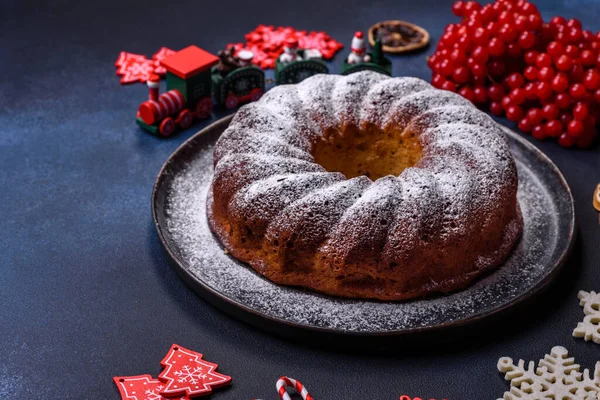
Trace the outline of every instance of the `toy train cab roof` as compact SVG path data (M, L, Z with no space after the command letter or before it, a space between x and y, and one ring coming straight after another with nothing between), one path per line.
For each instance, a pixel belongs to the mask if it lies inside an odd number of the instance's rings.
M199 73L208 69L217 64L218 58L212 54L207 52L204 50L192 45L168 57L160 63L171 73L174 74L182 79L187 79Z

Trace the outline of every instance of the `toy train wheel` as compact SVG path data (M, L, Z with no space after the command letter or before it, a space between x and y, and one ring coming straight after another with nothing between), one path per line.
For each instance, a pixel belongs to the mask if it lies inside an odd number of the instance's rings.
M231 93L226 97L225 102L225 106L227 109L231 109L237 107L239 103L239 99L238 98L235 94Z
M179 114L176 120L177 125L182 129L186 129L191 126L192 123L194 118L192 113L190 110L184 109Z
M264 91L263 90L259 88L256 88L252 90L250 94L251 101L256 101L260 99L264 93Z
M170 117L167 117L160 123L159 127L159 131L160 135L164 137L168 137L172 135L174 133L176 125L175 121Z
M194 110L198 118L206 118L211 115L210 114L212 110L213 104L213 100L209 97L205 97L200 100L196 105Z

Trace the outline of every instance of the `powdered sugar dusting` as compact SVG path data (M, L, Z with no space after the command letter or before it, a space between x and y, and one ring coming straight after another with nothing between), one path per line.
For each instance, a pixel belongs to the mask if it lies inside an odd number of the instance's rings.
M501 306L517 296L528 292L546 276L552 268L553 255L561 252L561 246L568 246L557 238L560 214L553 201L565 193L557 193L557 177L552 175L544 177L551 182L541 181L535 166L534 157L522 150L522 145L512 143L519 174L518 198L524 217L524 230L521 240L504 266L480 280L466 290L450 295L399 303L342 299L325 296L289 287L279 286L258 275L250 268L224 253L223 249L208 227L206 212L206 197L213 175L212 147L200 149L196 158L174 175L167 199L167 228L185 265L186 271L204 284L232 300L272 317L310 326L357 332L378 332L425 327L466 318L475 313L484 312Z

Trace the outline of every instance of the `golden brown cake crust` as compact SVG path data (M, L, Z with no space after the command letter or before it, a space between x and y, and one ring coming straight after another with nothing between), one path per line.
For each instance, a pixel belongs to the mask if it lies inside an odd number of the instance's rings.
M267 93L260 101L241 108L214 148L215 173L207 204L208 219L212 230L230 253L276 283L300 286L336 296L398 300L461 289L478 276L502 264L521 234L523 222L516 196L517 180L516 168L502 131L491 119L458 95L434 89L424 81L414 78L390 78L371 72L361 72L349 76L317 75L297 85L278 86Z

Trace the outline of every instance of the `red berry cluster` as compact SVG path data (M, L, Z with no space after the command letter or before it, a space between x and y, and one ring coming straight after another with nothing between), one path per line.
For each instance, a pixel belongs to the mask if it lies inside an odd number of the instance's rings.
M579 20L555 17L548 23L544 23L536 6L525 0L497 0L493 3L482 6L474 1L455 1L452 10L455 15L462 18L461 23L447 25L434 54L427 60L432 72L432 86L456 92L481 107L488 106L493 115L504 116L516 123L521 131L529 133L537 139L556 138L562 147L590 147L597 133L595 124L600 121L600 32L595 35L590 30L583 30Z

